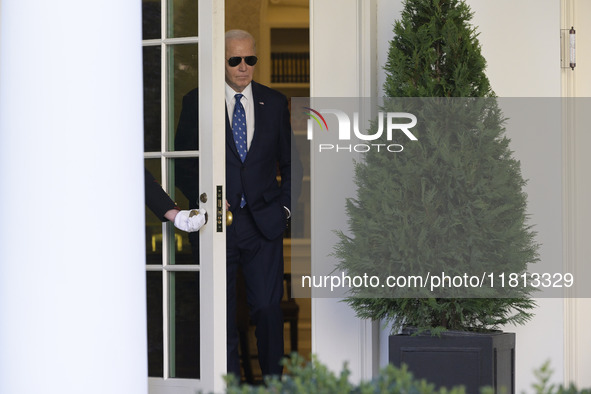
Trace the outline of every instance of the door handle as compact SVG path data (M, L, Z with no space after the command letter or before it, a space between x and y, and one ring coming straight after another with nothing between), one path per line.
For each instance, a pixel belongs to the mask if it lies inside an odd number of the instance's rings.
M202 193L199 198L202 203L206 203L207 201L207 195L206 193ZM189 216L190 217L191 217L198 214L199 212L196 210L192 210ZM208 214L209 213L205 212L205 225L208 221Z
M216 186L216 195L217 199L216 204L216 232L223 232L222 220L223 216L223 210L225 209L225 205L223 199L223 189L221 185ZM232 212L228 210L226 213L226 226L230 226L233 222L233 216ZM207 203L208 198L206 193L202 193L198 199L203 203ZM206 222L207 224L208 216L206 212ZM194 214L192 212L191 216Z
M216 188L216 194L217 199L216 204L217 211L216 216L217 232L223 232L223 227L222 222L224 210L226 209L225 204L226 206L223 192L223 188L220 184ZM226 211L226 226L230 226L233 221L233 216L230 211Z

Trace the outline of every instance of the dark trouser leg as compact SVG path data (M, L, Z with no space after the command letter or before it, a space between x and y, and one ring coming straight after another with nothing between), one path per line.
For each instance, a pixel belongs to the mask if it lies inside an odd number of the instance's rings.
M283 323L283 316L280 304L283 293L283 243L281 237L272 241L259 237L256 248L251 249L251 258L243 261L242 268L244 273L247 290L247 297L253 319L256 325L256 333L259 361L263 375L280 375L283 369L280 362L284 354Z
M278 304L277 306L270 306L260 309L255 317L257 325L256 330L257 343L259 356L259 362L263 375L281 375L283 367L279 364L284 354L283 337L283 320L281 308Z
M239 354L238 350L239 344L238 329L236 319L236 281L238 269L239 255L237 248L235 248L230 235L230 231L228 231L227 244L227 372L234 374L239 382L241 377Z
M284 355L283 334L283 318L280 303L283 292L283 241L281 236L271 241L262 236L247 209L243 209L236 213L229 240L233 243L232 249L238 249L227 257L229 262L235 260L235 253L239 253L239 263L245 279L248 303L250 307L251 315L256 325L256 334L259 357L259 361L263 375L279 375L283 372L279 362Z

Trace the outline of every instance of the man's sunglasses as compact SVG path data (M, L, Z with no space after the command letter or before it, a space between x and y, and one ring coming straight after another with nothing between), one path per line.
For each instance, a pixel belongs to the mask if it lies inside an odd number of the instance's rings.
M230 67L235 67L239 65L242 61L243 58L245 62L248 66L253 66L257 63L258 59L256 56L248 56L244 57L234 56L235 57L231 57L227 60Z

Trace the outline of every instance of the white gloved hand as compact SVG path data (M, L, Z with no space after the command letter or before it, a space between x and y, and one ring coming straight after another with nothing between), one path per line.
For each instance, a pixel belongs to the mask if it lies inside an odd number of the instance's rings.
M181 230L188 232L193 232L197 231L206 223L207 219L207 214L205 209L202 208L198 210L183 210L179 211L174 220L175 227Z

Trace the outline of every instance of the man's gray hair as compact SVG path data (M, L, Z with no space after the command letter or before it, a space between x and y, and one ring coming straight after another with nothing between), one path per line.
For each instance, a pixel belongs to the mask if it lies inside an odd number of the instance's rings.
M236 29L232 29L234 30L230 30L225 33L225 41L237 39L239 40L246 39L250 39L253 43L253 47L256 52L256 42L254 38L248 31Z

